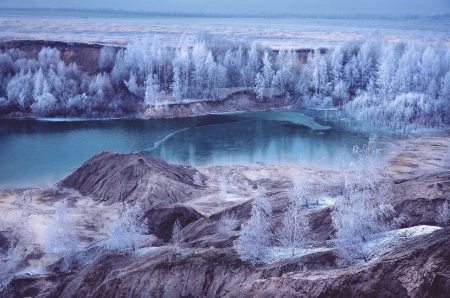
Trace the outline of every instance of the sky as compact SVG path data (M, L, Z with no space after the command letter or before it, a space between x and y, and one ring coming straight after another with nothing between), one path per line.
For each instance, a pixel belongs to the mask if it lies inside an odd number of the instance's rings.
M141 10L161 12L172 12L195 13L199 12L210 13L245 14L287 14L354 14L358 13L379 14L407 14L432 15L450 13L450 0L75 0L0 0L0 7L43 7L59 8L63 7L74 8L101 8L135 10Z

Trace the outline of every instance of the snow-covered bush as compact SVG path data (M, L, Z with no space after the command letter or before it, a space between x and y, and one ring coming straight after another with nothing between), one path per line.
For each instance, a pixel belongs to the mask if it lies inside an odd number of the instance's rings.
M67 199L59 204L55 214L55 218L48 222L45 228L45 236L44 251L59 258L63 258L62 269L63 271L70 270L73 265L75 254L78 250L79 242L77 235L75 226L69 216Z
M218 232L226 235L229 236L233 234L233 232L238 226L239 221L237 220L236 216L233 212L229 213L230 212L225 212L221 217L221 218L218 224Z
M272 214L272 209L269 202L264 188L260 187L259 186L257 194L253 201L252 205L251 216L248 222L243 225L241 229L241 234L239 238L233 242L233 245L243 261L248 261L253 264L264 263L270 247L272 235L271 230L272 225L270 221L270 218Z
M132 207L125 203L118 215L114 217L109 233L109 238L106 242L106 249L122 252L131 250L135 250L138 248L149 245L148 240L150 238L144 235L148 230L147 219L142 217L142 209L138 206Z

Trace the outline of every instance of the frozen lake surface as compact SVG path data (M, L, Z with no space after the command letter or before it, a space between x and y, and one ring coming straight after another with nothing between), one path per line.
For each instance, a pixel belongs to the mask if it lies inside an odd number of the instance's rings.
M74 16L68 12L58 12L55 16L50 17L41 12L6 10L0 13L0 37L7 40L14 39L51 40L107 44L124 44L146 35L158 35L168 46L176 45L183 34L187 36L194 35L200 32L206 32L212 35L242 39L255 40L274 48L306 48L329 47L335 46L347 41L366 37L371 34L379 34L391 41L408 41L412 39L427 42L439 42L450 43L450 18L386 19L333 19L307 18L303 19L283 18L211 18L189 17L140 17L131 15L85 13L79 12Z

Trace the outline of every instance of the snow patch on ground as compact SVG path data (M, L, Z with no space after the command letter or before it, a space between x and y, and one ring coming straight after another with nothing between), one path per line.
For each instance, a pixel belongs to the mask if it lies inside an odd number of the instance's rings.
M432 233L442 228L435 226L421 225L413 227L400 229L377 234L372 237L372 239L363 245L362 250L371 256L369 262L364 262L362 261L355 265L366 265L375 262L395 248L405 240ZM280 261L296 258L315 253L330 251L334 249L333 247L301 248L295 249L294 256L292 254L292 249L280 247L271 247L266 257L266 262L270 264Z

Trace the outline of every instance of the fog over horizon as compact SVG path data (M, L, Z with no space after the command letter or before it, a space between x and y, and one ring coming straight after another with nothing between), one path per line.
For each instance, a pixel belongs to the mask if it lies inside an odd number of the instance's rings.
M450 13L450 0L371 0L367 1L355 0L283 0L276 1L270 0L169 0L162 1L150 0L99 0L95 1L87 0L70 1L64 0L37 0L33 1L25 0L0 0L0 8L82 8L91 9L95 8L151 11L158 12L200 13L247 14L277 14L306 15L310 14L331 15L336 14L340 15L361 14L383 14L404 15L408 14L427 15L438 15Z

